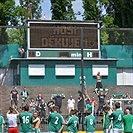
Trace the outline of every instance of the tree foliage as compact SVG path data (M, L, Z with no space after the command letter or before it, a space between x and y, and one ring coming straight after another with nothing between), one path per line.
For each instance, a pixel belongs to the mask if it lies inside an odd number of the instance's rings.
M101 14L99 2L98 0L84 0L83 3L84 12L83 17L84 20L93 20L98 21L100 18Z
M24 31L25 33L25 30L23 29L10 28L6 30L8 36L8 40L7 43L10 44L24 44L25 38L24 34L25 35Z
M19 21L17 17L17 11L14 0L1 0L0 3L0 24L1 26L5 26L10 24L11 25L17 25ZM0 31L0 44L6 44L7 42L8 37L6 33L6 28L1 28Z
M0 25L3 26L11 25L12 26L24 25L26 20L29 19L41 19L41 14L42 12L41 5L40 5L43 0L19 0L20 5L19 3L17 6L15 3L15 0L1 0L0 3ZM0 44L12 43L13 45L13 41L15 43L23 44L24 42L24 29L8 29L5 27L0 29Z
M132 28L133 26L133 16L132 18L133 10L133 1L131 0L83 0L84 15L83 16L84 20L91 20L100 21L103 23L100 23L101 27L108 28ZM131 30L123 30L125 31L119 30L113 30L115 31L109 30L102 30L101 33L101 40L102 44L127 44L132 45L133 43L132 39L133 33Z
M43 0L19 0L20 4L20 12L19 13L21 14L19 14L21 17L21 22L23 23L26 21L24 20L31 19L41 19L42 15L41 16L42 13L41 2L43 2Z
M72 8L72 0L51 0L51 8L52 16L52 20L75 20L76 19L74 11Z

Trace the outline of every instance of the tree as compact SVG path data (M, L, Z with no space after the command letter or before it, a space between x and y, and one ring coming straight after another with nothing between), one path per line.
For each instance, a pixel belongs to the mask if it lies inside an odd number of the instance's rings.
M0 24L1 26L5 26L10 24L11 25L17 25L19 21L17 17L17 12L14 0L1 0L0 5L0 15L1 13L0 18ZM5 28L1 28L0 31L0 44L6 44L7 42L8 37L6 33L6 26Z
M132 28L133 26L133 17L131 17L133 13L133 1L127 0L105 0L107 1L103 3L106 10L105 9L106 14L103 19L103 26L109 28ZM107 31L109 35L109 44L117 44L132 45L133 43L133 42L132 38L133 34L132 30L123 30L125 31L120 30L117 30L113 31ZM111 22L108 20L112 20Z
M24 25L26 20L29 19L40 19L41 17L42 10L40 5L43 0L19 0L20 4L18 5L15 4L15 0L1 0L0 5L0 25L3 26L7 26L7 27L1 28L0 31L0 44L14 43L13 42L14 39L15 43L14 41L15 44L16 42L22 44L25 42L22 43L22 39L24 41L22 38L24 37L24 29L18 28L20 29L8 29L8 25L13 26L15 26ZM18 38L18 40L17 41L14 37ZM16 36L19 36L21 39L20 39ZM18 34L21 33L20 35ZM13 36L12 34L13 32Z
M23 29L10 28L6 30L8 36L8 40L7 43L10 44L24 44L25 38L24 34L25 35L24 31L25 33L25 30Z
M42 10L40 3L44 1L42 0L19 0L20 4L20 12L19 13L21 14L19 14L21 17L21 21L24 25L25 21L25 20L30 19L41 19L42 15L41 16Z
M52 19L55 20L75 20L76 18L74 12L72 8L72 0L51 0L51 5Z
M83 19L86 20L93 20L97 21L100 20L101 16L101 9L100 5L101 7L99 0L83 0L83 6L84 10Z
M72 0L68 0L67 3L67 15L66 13L67 17L67 20L76 20L75 14L73 9L72 6Z
M131 0L83 0L84 16L83 14L84 20L91 20L102 21L101 26L101 27L108 28L132 28L133 26L133 17L131 17L133 13L133 1ZM125 31L119 30L102 30L101 33L101 40L102 44L107 44L105 43L114 44L129 44L129 45L133 44L132 38L133 34L133 32L130 30L123 30Z

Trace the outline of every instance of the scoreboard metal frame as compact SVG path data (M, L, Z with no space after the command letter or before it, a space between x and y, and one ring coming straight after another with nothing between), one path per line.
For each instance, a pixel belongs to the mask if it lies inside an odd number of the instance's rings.
M88 51L94 52L98 52L99 53L98 58L100 57L100 36L99 23L95 23L84 21L62 21L50 20L52 21L44 20L28 20L27 23L28 28L27 31L27 57L31 57L29 55L29 51L46 51L48 54L48 51L61 51L59 52L68 51L80 51L81 49L81 40L80 41L79 48L78 46L74 47L61 47L63 46L62 44L59 48L58 45L55 48L52 44L52 47L50 46L46 43L44 44L43 42L43 47L40 43L41 41L39 40L40 38L46 42L46 39L45 34L49 34L47 36L47 38L52 36L49 35L53 34L52 35L54 34L54 37L58 36L58 38L63 36L64 37L63 39L68 36L68 37L72 36L71 38L75 41L76 38L81 39L81 33L79 33L80 30L86 30L85 34L86 32L88 35L87 31L88 29L88 32L93 30L93 31L95 30L97 38L92 39L95 41L96 41L94 45L97 45L96 48L84 48L83 50L87 52ZM69 33L67 34L62 34L58 33L61 31L57 31L57 29L62 30L64 27L64 31L67 26ZM83 32L83 41L84 39L84 31ZM40 37L39 36L39 31L41 32ZM75 30L79 29L78 30L78 32ZM74 29L74 31L71 30ZM43 35L44 37L44 38L42 37ZM36 42L35 44L33 43ZM94 28L93 26L94 24ZM36 28L36 32L35 30ZM78 35L76 34L78 33ZM44 58L46 58L45 56ZM43 33L44 32L46 33ZM95 39L97 40L94 40ZM46 46L48 47L45 47Z

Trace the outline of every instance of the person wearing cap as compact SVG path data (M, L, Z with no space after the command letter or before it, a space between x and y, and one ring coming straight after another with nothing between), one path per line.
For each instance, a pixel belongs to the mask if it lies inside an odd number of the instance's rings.
M127 107L125 110L126 115L123 116L123 121L124 129L124 133L132 133L132 128L133 120L133 116L131 114L132 108L131 107Z

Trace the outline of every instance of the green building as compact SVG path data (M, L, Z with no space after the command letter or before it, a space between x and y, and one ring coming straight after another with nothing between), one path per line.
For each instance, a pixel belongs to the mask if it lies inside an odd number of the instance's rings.
M10 85L33 86L79 86L80 82L80 76L86 76L86 86L95 86L96 82L96 75L99 70L102 76L102 81L103 85L133 85L132 79L133 75L133 53L132 55L133 48L132 46L108 45L100 46L99 32L99 24L95 23L76 21L67 22L65 21L36 21L31 20L26 24L31 28L27 28L27 42L25 47L26 51L26 55L25 58L20 58L18 52L19 45L0 45L1 51L0 65L1 67L1 81L2 81L8 66L8 61L10 56L12 56L11 63L9 68L7 74L4 84Z

